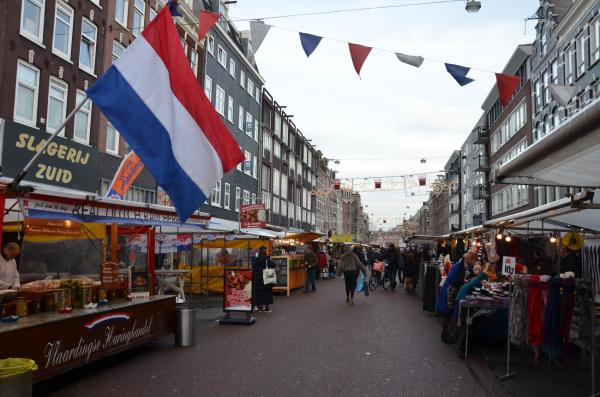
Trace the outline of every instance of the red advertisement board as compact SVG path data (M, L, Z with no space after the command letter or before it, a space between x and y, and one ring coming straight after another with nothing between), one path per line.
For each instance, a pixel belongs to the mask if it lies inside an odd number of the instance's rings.
M247 269L229 268L224 268L224 299L223 308L225 312L251 312L253 308L253 299L252 270Z
M247 228L266 228L266 219L265 204L253 204L251 205L242 205L240 209L240 228L244 229Z

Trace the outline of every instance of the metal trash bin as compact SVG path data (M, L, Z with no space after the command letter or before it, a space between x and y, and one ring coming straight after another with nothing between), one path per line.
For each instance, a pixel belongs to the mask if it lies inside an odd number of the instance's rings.
M181 346L185 347L195 345L195 308L184 307L175 309L175 342L176 346Z
M37 370L37 365L33 360L21 358L10 358L0 360L0 397L32 397L33 381L33 371Z

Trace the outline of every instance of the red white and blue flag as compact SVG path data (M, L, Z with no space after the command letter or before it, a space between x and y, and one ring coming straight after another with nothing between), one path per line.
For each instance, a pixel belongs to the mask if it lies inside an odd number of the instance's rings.
M89 96L117 129L171 199L182 222L188 219L205 201L217 181L245 158L237 143L212 106L191 69L168 7L165 7L126 51L87 92Z

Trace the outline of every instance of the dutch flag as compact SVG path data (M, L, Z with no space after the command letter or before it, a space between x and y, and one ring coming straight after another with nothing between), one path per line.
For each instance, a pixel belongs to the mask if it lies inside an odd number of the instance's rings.
M168 7L164 8L127 50L87 92L89 96L117 129L160 185L169 194L182 223L203 204L216 182L245 158L237 143L210 103L190 67Z

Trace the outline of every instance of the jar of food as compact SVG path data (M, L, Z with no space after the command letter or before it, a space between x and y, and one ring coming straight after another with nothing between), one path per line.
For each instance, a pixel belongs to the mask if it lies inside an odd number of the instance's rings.
M107 296L106 289L102 288L98 289L98 302L102 302L107 301Z
M27 299L24 297L18 297L16 300L16 315L20 317L24 317L28 315L27 308Z
M67 305L67 289L56 289L54 292L54 309L59 310L63 309L68 306Z
M83 287L82 290L82 299L83 305L87 305L91 303L92 301L92 289L89 287Z
M40 299L32 299L31 304L31 313L40 313L42 310L42 303Z

